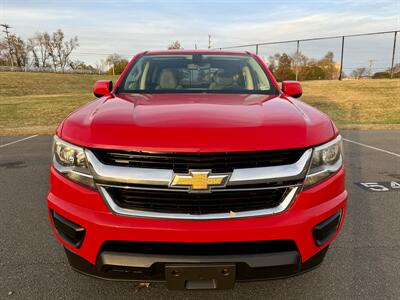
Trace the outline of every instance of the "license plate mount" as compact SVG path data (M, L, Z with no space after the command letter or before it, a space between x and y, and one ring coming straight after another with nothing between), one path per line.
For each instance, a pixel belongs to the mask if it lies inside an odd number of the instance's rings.
M234 286L236 275L236 264L167 264L165 267L165 276L167 281L168 289L175 290L222 289L232 289Z

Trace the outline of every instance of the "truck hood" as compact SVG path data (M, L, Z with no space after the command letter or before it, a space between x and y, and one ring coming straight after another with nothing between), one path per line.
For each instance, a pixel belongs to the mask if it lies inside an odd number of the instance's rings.
M89 147L130 150L194 152L222 152L268 150L308 147L326 142L335 136L331 121L326 115L298 100L281 96L241 94L125 94L100 98L77 110L64 120L60 132L63 139L75 144Z

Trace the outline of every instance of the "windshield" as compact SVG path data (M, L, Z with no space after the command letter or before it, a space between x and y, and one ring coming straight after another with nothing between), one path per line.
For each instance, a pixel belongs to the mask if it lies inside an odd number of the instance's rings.
M271 83L267 75L258 62L252 57L248 55L227 55L213 54L209 55L199 54L167 54L163 55L145 55L139 58L131 68L123 80L118 89L118 93L234 93L252 93L275 94L275 89Z

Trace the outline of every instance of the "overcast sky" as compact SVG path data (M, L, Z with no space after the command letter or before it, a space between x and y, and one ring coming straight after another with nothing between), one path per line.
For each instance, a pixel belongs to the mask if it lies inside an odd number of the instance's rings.
M71 0L67 1L19 0L0 0L0 23L7 23L12 26L12 31L26 38L38 31L54 31L61 27L68 37L78 35L80 46L74 56L91 64L103 58L109 53L119 53L129 58L138 51L153 49L163 49L174 40L179 40L184 48L192 49L196 43L199 48L207 48L208 34L212 34L212 47L220 47L252 43L286 40L335 35L396 30L400 30L400 0L323 0L293 1L289 0L273 1L240 1L234 0L206 1L131 1L127 0L111 1L100 0L92 1ZM346 44L345 64L348 69L367 64L372 60L373 68L377 69L389 66L393 42L393 34L384 36L350 39ZM320 57L328 50L334 51L336 57L339 57L340 40L303 43L300 48L306 55ZM276 52L295 52L295 43L260 48L260 54L265 57ZM395 58L399 62L400 54Z

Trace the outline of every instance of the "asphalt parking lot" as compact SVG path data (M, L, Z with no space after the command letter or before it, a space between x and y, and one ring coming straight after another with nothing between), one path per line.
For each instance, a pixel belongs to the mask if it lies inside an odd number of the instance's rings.
M51 231L47 216L45 199L48 188L48 172L50 157L51 136L38 136L14 143L24 137L0 137L0 299L93 299L108 299L112 298L125 299L168 299L172 298L189 299L207 298L222 299L347 299L351 298L368 299L400 299L400 190L395 183L400 183L400 130L386 131L343 131L345 156L347 167L347 186L350 196L345 224L337 240L332 244L325 260L319 268L300 276L278 280L236 284L235 290L217 291L174 292L166 290L166 285L161 283L152 284L147 288L140 288L134 283L104 281L83 276L72 271L68 266L64 252ZM377 181L381 187L376 187Z

